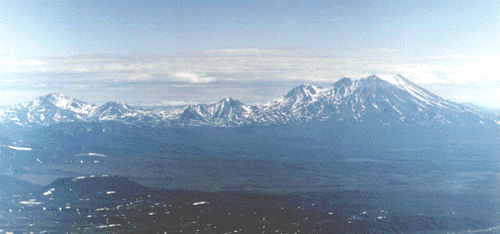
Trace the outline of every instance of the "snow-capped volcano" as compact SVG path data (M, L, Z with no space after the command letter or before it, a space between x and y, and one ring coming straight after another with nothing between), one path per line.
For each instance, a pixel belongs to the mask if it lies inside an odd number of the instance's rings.
M470 109L443 99L416 85L399 74L391 78L372 76L356 80L345 78L341 79L328 88L322 88L309 85L301 85L280 98L276 99L261 106L260 111L262 120L274 122L278 121L291 122L332 120L333 121L350 121L361 122L368 121L386 124L393 122L412 122L422 124L429 122L464 124L474 121L478 124L483 121L479 115Z
M422 125L431 123L463 125L494 124L495 121L478 111L444 99L418 86L400 75L388 77L371 76L355 80L344 78L325 88L307 84L301 85L291 90L283 96L266 103L250 106L232 98L226 98L216 103L192 105L184 108L172 109L151 109L147 110L135 109L123 103L109 102L100 106L87 103L58 94L50 94L31 101L0 110L0 122L7 123L13 123L24 126L45 126L60 122L74 122L115 121L131 124L147 124L156 126L181 125L199 125L226 126L300 124L306 122L364 122L390 125L396 123L411 123Z
M12 122L18 125L25 126L50 125L55 123L64 122L88 121L88 114L97 108L97 105L91 104L59 94L48 94L32 101L18 104L4 109L0 109L0 122Z
M248 119L249 116L252 111L250 107L245 105L239 101L235 99L231 98L225 98L220 101L216 103L210 104L191 105L186 108L180 117L180 122L188 124L206 124L229 125L239 125L245 123Z

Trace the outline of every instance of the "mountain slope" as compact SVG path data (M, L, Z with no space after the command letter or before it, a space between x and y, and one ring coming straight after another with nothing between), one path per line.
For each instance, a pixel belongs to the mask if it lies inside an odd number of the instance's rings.
M37 185L17 178L5 175L0 175L0 198L15 195L26 194L42 187L42 186Z

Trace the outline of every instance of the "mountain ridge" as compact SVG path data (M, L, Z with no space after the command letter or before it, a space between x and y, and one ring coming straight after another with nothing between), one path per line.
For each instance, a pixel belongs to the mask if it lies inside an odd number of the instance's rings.
M31 101L0 109L0 123L12 123L17 125L30 127L47 126L62 122L91 122L114 121L130 124L143 124L155 126L207 126L226 127L249 126L264 126L286 124L298 124L310 122L370 122L387 125L404 122L422 125L431 123L448 124L455 124L461 126L492 124L500 124L500 122L481 112L470 107L446 100L417 85L400 75L395 75L391 77L374 75L354 80L348 78L342 78L327 88L306 84L299 85L282 96L262 104L252 105L247 105L236 99L229 97L215 103L190 105L183 108L159 109L146 109L134 108L124 103L113 101L100 105L91 104L59 94L49 94Z

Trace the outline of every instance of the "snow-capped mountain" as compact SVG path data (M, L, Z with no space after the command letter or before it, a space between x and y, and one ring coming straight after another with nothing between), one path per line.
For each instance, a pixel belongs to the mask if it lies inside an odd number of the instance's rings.
M267 123L276 123L278 122L287 123L294 120L306 120L322 115L322 108L317 108L320 100L318 99L327 89L316 87L312 85L305 85L303 84L291 90L285 95L270 102L264 104L258 107L255 114L256 122Z
M100 106L91 112L89 116L94 120L100 121L115 120L121 120L127 122L131 122L139 120L141 116L141 114L125 103L121 103L113 101L112 102L108 102Z
M58 94L50 94L31 101L0 110L0 123L13 123L23 126L46 126L61 122L91 122L114 121L130 124L144 124L156 126L183 125L205 125L231 127L229 126L299 124L306 122L364 122L389 125L400 123L411 123L421 125L433 123L439 124L470 125L495 124L495 119L471 108L444 99L416 85L400 75L390 77L385 77L372 76L356 80L344 78L336 82L330 87L323 88L310 85L301 85L293 89L283 96L263 104L250 106L232 98L226 98L216 103L193 105L184 108L170 109L135 109L123 103L109 102L100 106L87 103Z
M28 102L22 103L6 108L0 110L0 122L7 123L14 123L23 126L34 126L45 125L45 126L61 122L68 122L89 121L89 114L97 108L97 105L91 104L59 94L49 94Z
M261 112L257 115L260 121L281 122L322 121L328 120L335 121L349 121L362 122L367 121L385 124L390 124L396 122L410 122L421 124L432 122L464 125L471 124L480 124L488 120L471 109L443 99L414 84L400 75L392 77L383 78L372 76L356 80L345 78L338 81L328 88L321 88L310 85L302 85L294 89L284 96L262 105L257 111Z
M180 116L180 122L187 124L214 124L223 126L238 125L248 123L249 118L248 118L252 111L251 107L245 105L239 101L235 99L231 98L226 98L216 103L210 104L192 105L188 106Z
M159 123L170 124L170 120L174 119L182 113L182 109L154 109L145 111L141 110L137 110L126 104L113 101L100 105L91 104L59 94L49 94L28 102L22 103L6 108L0 109L0 123L10 123L22 126L32 127L43 126L48 126L56 123L69 122L89 122L116 121L130 124L139 123L143 123L155 125Z

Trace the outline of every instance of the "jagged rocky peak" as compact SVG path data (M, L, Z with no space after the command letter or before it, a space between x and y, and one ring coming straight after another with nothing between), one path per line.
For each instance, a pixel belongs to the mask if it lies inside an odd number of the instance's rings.
M231 106L239 106L244 104L242 103L238 100L231 97L227 97L223 99L218 103L225 104L229 104Z
M100 106L90 113L90 116L97 119L102 121L105 120L115 120L120 119L129 114L134 114L135 110L127 104L114 101L112 101L104 104Z
M109 109L128 110L132 110L134 109L130 106L128 104L115 101L110 101L100 106L99 109L105 109L109 110Z
M302 95L302 96L306 97L314 95L318 93L318 88L312 85L308 84L302 84L288 92L285 96L285 97L289 98L294 97L298 95Z
M247 110L250 110L242 103L238 100L237 100L230 97L224 99L220 101L221 106L217 107L214 109L213 118L227 118L231 119L235 118L239 118L243 117L244 113L249 111Z
M308 84L302 84L288 92L282 99L286 102L290 103L294 103L306 101L307 102L314 101L316 96L320 93L321 89L321 88Z
M243 118L249 114L250 108L246 106L238 100L229 97L223 99L216 103L209 104L205 104L191 105L185 109L183 113L181 114L180 119L183 122L197 121L201 123L208 123L212 121L220 122L221 120L226 122Z
M228 102L239 101L231 97L227 97L225 98L224 98L220 101L223 102Z

